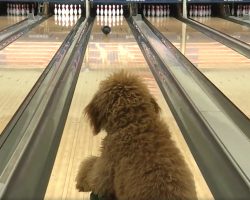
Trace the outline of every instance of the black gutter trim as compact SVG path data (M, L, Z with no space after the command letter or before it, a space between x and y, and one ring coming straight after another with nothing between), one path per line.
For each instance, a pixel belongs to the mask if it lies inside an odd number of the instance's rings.
M44 81L48 74L54 71L54 74L57 70L58 66L62 61L68 51L70 46L79 27L83 21L83 18L80 18L71 31L67 36L62 44L55 54L50 62L38 79L30 91L9 122L1 134L0 141L0 172L2 172L6 164L11 156L11 152L13 152L22 137L21 131L24 125L28 123L31 119L35 110L27 110L27 107L31 104L35 106L41 101L42 95L38 95L35 101L34 101L34 97L37 92L41 87L41 85ZM20 126L20 131L12 132L17 127L21 117L23 121ZM33 99L34 103L32 104Z
M184 17L179 17L178 19L191 26L197 30L203 33L209 37L214 39L219 42L225 45L239 53L248 58L250 58L250 45L246 44L248 43L243 42L225 34L205 25L191 19L183 18Z
M28 20L28 18L26 18L22 20L12 25L11 25L0 31L0 35L7 32L11 31L11 30L16 28L18 26L24 22Z
M45 194L50 175L59 145L69 109L78 77L80 71L84 53L86 49L93 23L93 19L89 18L84 25L78 35L76 43L72 51L65 58L64 69L63 67L62 72L53 86L53 91L51 96L49 96L49 100L45 107L45 109L32 135L32 137L8 183L8 185L2 196L5 199L43 199Z
M133 20L129 18L128 22L131 29L143 53L145 58L149 65L150 69L154 76L164 96L187 143L209 187L215 199L222 200L248 199L250 196L249 188L236 170L232 163L225 154L212 135L210 128L206 125L194 106L189 100L182 89L177 80L173 77L171 73L161 60L153 48L144 36Z
M191 71L195 74L195 78L199 80L199 82L202 82L202 85L205 86L206 90L210 92L210 94L213 94L215 99L216 99L223 111L228 114L231 118L246 135L250 140L250 121L248 117L226 96L198 69L192 63L192 62L187 59L170 41L145 18L143 18L145 22L159 39L160 39L165 46L172 51L175 56Z
M4 49L7 46L19 38L23 35L25 34L36 26L37 26L43 22L50 17L42 17L42 18L32 24L26 26L17 31L16 31L1 41L0 42L0 50Z
M221 18L235 23L245 26L250 27L250 23L244 22L245 21L235 19L228 16L223 16L225 17L222 16Z

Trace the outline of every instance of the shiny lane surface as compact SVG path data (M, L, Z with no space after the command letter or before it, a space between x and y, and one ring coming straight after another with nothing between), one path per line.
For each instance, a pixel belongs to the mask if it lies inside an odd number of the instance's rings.
M6 28L16 23L17 23L22 20L26 18L23 16L0 16L0 31L1 31Z
M247 100L250 98L250 84L249 80L250 74L250 59L247 58L227 47L190 27L174 18L164 19L155 19L149 18L153 25L169 40L212 82L239 108L250 118L250 101Z
M75 188L75 178L79 165L83 159L91 155L98 155L101 141L105 135L104 131L97 136L93 137L89 124L84 115L83 110L90 100L97 89L100 81L106 78L110 73L115 72L121 69L125 69L142 77L162 109L162 117L165 119L173 133L173 138L183 154L188 164L192 170L196 181L197 192L200 199L213 199L204 181L177 125L150 71L141 51L134 38L124 18L121 26L121 20L119 20L119 26L112 27L112 32L106 36L101 31L101 22L96 19L87 48L71 106L59 148L46 194L45 199L82 199L86 200L90 198L88 193L79 193Z
M71 29L73 27L63 27L56 25L53 16L38 26L33 29L10 45L0 51L0 134L6 125L18 108L32 87L52 58Z
M193 18L193 19L206 25L214 29L224 33L234 38L244 42L250 44L250 27L238 24L221 18L211 17L213 18Z

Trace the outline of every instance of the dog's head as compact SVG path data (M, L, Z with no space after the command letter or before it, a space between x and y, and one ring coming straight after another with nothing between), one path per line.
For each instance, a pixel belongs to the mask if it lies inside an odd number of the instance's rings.
M91 101L84 110L89 119L94 131L94 134L98 134L102 129L106 130L110 126L114 126L121 127L126 126L126 124L135 120L139 113L143 114L147 113L151 115L159 114L160 108L153 97L150 93L147 87L138 76L132 75L126 72L122 71L109 76L106 80L101 82L98 90Z

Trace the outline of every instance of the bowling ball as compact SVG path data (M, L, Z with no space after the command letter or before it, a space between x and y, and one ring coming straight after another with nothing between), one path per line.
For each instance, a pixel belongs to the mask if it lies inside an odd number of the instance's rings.
M102 32L107 35L108 34L111 32L111 28L109 26L106 26L102 27Z

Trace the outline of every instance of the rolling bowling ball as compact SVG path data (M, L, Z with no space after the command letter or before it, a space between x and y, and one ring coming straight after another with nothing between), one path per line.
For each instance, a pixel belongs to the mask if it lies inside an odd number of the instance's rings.
M102 27L102 32L107 35L108 34L111 32L111 28L109 26L106 26Z

